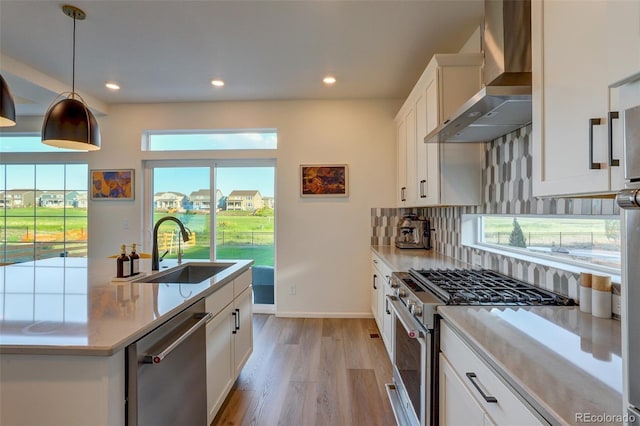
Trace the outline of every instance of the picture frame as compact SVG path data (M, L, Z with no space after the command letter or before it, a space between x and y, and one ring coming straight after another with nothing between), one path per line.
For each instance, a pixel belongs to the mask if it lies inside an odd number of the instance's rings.
M90 190L90 199L93 201L125 201L134 200L134 169L94 169L90 171L90 180L89 184Z
M349 173L347 164L304 164L300 166L300 197L349 197Z

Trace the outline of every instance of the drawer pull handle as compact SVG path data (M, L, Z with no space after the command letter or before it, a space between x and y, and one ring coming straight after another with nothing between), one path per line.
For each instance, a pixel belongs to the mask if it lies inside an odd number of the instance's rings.
M477 375L476 374L471 372L467 372L466 375L467 377L478 391L485 401L489 403L497 403L498 401L494 396L486 395L479 385L476 380L477 379Z

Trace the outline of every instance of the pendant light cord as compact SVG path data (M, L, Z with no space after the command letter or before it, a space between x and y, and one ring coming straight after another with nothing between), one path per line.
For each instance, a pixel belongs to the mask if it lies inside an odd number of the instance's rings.
M76 14L74 11L73 16L73 44L72 65L72 98L76 97L75 96L75 65L76 43Z

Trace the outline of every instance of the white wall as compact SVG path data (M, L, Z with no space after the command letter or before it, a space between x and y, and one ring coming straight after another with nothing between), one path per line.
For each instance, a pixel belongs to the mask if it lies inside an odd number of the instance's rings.
M213 155L205 153L141 153L141 133L146 130L171 129L270 128L278 129L278 151L260 151L259 157L276 159L276 249L277 315L314 316L361 316L369 314L370 256L370 207L393 205L395 185L395 127L393 120L401 100L344 101L278 101L127 105L111 106L108 117L98 117L102 132L102 151L86 154L71 154L77 159L88 159L90 168L132 168L136 170L135 201L109 202L89 202L89 256L103 257L116 253L121 244L145 240L142 225L142 161L146 159L179 158L242 158L247 152L227 152ZM350 175L349 197L314 199L299 197L299 165L307 163L348 163ZM32 130L39 130L40 120L33 120ZM296 295L287 294L291 286L296 286ZM122 229L126 219L129 229ZM149 252L151 247L144 247L143 251Z

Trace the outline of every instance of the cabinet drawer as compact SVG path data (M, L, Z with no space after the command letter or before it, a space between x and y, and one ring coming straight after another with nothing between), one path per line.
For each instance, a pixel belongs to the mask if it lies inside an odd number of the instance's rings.
M245 289L251 285L252 279L252 272L250 268L249 270L238 277L234 279L233 284L234 297L236 297L242 293Z
M546 424L536 417L526 403L519 399L507 384L503 382L493 370L472 351L450 327L443 320L441 330L441 350L451 366L464 383L467 388L471 390L473 396L490 418L498 424L538 425ZM495 402L489 402L491 397L495 398Z
M207 297L206 297L205 301L205 305L206 311L211 313L215 316L233 301L233 286L230 284L226 285Z
M372 254L372 262L374 267L378 269L378 271L382 274L382 278L384 278L386 282L391 275L392 271L392 270L377 254L373 253Z

